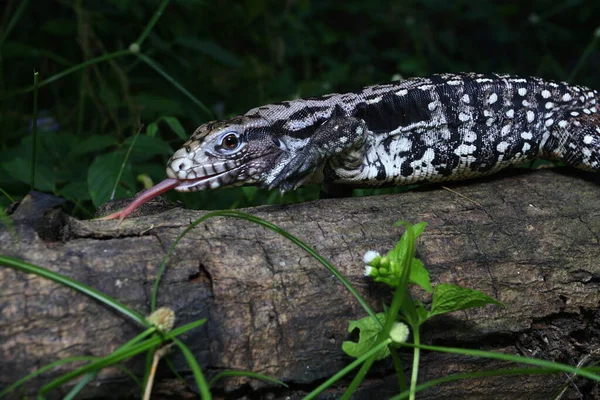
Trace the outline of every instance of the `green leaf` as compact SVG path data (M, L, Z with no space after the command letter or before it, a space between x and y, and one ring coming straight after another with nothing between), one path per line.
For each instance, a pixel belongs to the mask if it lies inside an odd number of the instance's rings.
M142 93L132 97L134 102L147 110L153 111L159 114L175 115L183 116L184 112L181 104L173 99L166 97L148 93Z
M73 202L79 202L87 200L90 200L90 194L88 189L87 182L83 181L73 181L68 183L63 187L59 189L57 194L62 197Z
M189 135L188 135L183 127L177 118L167 116L162 118L169 126L181 139L186 140L187 140Z
M153 180L153 185L158 182L165 178L165 167L163 164L148 162L150 163L135 163L132 167L132 171L138 182L141 182L139 178L140 175L144 175L148 177Z
M29 184L31 179L31 161L20 157L16 157L1 164L3 169L7 171L10 176L16 180L24 183ZM56 187L56 177L51 166L38 162L35 169L35 189L41 191L54 192Z
M429 318L435 315L446 313L469 308L480 307L487 304L495 304L503 307L502 303L486 295L480 291L451 284L438 284L434 290L432 306L429 314Z
M148 124L146 131L146 135L151 137L155 137L157 132L158 132L158 124L155 122Z
M104 135L93 135L82 141L78 143L73 147L72 151L73 155L82 155L101 151L118 144L117 140L113 137Z
M359 338L358 342L344 341L342 345L342 350L350 356L358 358L370 350L376 343L377 337L381 331L385 320L385 313L378 313L376 315L379 322L375 321L372 317L368 316L359 320L349 322L348 332L351 332L358 328L359 332ZM389 356L389 351L387 347L384 347L381 351L377 353L376 359L379 360L383 359Z
M390 260L400 262L404 257L408 248L408 235L403 234L399 241L396 245L395 248L388 253ZM426 224L425 222L421 222L413 225L404 221L397 221L393 226L399 226L404 225L407 229L411 229L413 234L413 238L415 241L421 235L425 228Z
M420 222L414 225L402 220L401 220L394 222L394 226L410 226L412 230L415 240L422 234L426 226L426 222Z
M143 135L139 135L132 150L131 157L137 162L148 159L157 155L165 155L170 157L173 153L171 146L164 140L158 137ZM123 145L128 148L134 140L133 136L126 139Z
M114 152L97 156L92 163L88 171L87 183L88 183L90 197L96 207L110 200L114 184L118 178L119 173L124 157L121 152ZM118 185L115 195L116 198L133 196L135 187L135 181L131 172L131 165L127 164L124 172L121 177L121 181L128 185L126 190L122 185Z
M419 285L422 289L429 293L433 291L430 281L429 273L428 272L421 261L415 258L413 258L410 271L409 282Z
M417 325L419 326L423 324L429 317L429 313L425 308L422 302L418 300L413 300L414 304L417 318L418 318Z

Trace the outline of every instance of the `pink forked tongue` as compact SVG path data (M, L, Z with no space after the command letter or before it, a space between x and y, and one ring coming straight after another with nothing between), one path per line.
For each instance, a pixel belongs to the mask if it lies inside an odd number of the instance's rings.
M168 178L157 184L151 188L144 191L137 195L129 205L123 209L117 212L101 218L99 219L104 220L119 219L119 224L129 215L144 203L174 188L180 184L180 181L176 179Z

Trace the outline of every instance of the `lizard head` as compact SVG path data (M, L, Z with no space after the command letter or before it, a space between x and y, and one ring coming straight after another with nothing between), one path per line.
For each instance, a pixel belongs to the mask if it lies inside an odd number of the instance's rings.
M180 183L173 189L185 192L265 182L266 176L283 152L278 139L271 134L269 126L261 119L240 116L224 121L214 121L206 123L197 128L188 141L172 156L167 165L167 174L169 178L176 179Z

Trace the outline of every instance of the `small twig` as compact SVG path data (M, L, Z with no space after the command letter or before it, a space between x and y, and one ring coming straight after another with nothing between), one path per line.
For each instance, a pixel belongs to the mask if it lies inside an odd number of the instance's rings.
M442 186L442 188L474 204L481 208L483 208L483 206L479 203L472 199L456 191L445 186Z
M560 400L564 395L568 389L569 385L573 385L574 389L578 391L580 395L582 395L578 387L574 382L575 375L573 373L570 377L568 374L564 374L567 375L567 380L563 388L560 393L556 396L554 400ZM600 354L600 348L593 349L589 354L587 354L580 360L576 366L577 368L581 368L583 366L587 363L589 359Z
M171 343L167 345L160 348L156 350L153 357L153 361L144 392L143 400L149 400L151 395L153 384L154 379L159 361L166 355L169 354L174 343Z

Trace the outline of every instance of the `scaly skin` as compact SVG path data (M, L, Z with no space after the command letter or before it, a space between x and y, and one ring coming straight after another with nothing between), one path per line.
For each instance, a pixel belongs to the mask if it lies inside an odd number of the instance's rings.
M366 187L464 179L493 173L499 170L537 157L561 161L574 167L596 171L600 170L600 116L597 103L600 99L598 92L584 87L532 78L493 74L485 75L468 73L439 75L368 87L354 92L294 100L256 108L229 120L204 123L172 157L167 166L168 186L180 191L192 191L253 184L268 188L279 188L283 193L308 182ZM128 214L128 210L108 217L124 219ZM149 194L135 200L143 202L153 197Z

